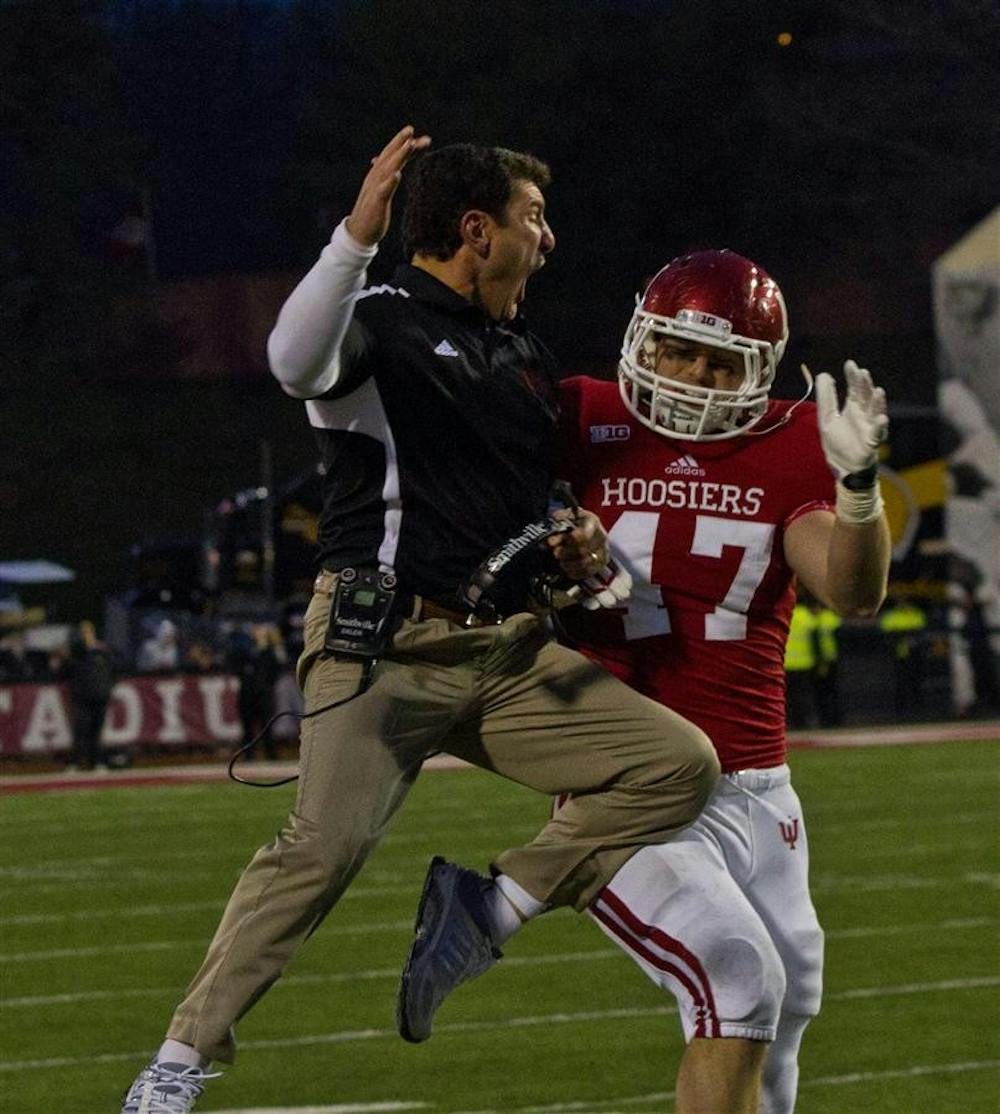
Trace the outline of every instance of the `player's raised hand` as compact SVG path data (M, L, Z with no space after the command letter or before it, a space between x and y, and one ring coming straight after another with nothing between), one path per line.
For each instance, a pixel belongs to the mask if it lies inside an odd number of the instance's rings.
M871 469L877 462L877 446L887 438L888 420L885 391L874 386L869 371L860 367L851 359L843 364L848 391L842 408L838 404L837 390L833 377L827 373L819 373L815 378L819 431L825 456L838 477Z
M401 180L403 168L412 156L430 145L432 139L425 135L417 136L412 125L407 125L398 132L371 162L371 167L363 182L354 206L347 220L347 230L356 241L367 246L374 246L384 237L390 224L392 200Z

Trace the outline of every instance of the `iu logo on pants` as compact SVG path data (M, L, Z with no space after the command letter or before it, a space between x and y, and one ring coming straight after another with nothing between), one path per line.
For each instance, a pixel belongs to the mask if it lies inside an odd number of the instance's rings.
M794 850L799 836L799 820L797 817L789 820L789 822L779 822L779 826L781 831L783 841L788 845L790 850Z

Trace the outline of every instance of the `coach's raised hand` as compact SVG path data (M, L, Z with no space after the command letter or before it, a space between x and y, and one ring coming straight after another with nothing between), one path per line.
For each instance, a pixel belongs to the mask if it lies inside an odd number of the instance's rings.
M390 224L392 200L401 180L403 168L413 155L429 146L432 138L425 135L417 136L412 125L407 125L398 132L371 162L371 167L363 182L354 206L346 224L347 230L358 243L372 247L384 237Z

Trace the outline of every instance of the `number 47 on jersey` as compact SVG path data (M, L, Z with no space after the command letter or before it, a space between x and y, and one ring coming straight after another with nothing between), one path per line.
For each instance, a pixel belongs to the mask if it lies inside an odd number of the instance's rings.
M720 600L714 609L705 615L704 638L709 641L740 640L746 637L748 608L767 571L771 558L776 525L697 514L689 554L720 559L726 546L743 550L735 576L728 585L720 581ZM657 512L624 511L609 532L610 544L633 576L634 584L624 617L626 638L630 640L671 633L670 613L663 601L661 585L653 581L653 551L662 516Z

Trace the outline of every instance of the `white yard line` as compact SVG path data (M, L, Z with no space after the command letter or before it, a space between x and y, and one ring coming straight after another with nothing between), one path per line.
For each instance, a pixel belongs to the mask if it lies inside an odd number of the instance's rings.
M44 951L0 954L0 963L9 963L68 958L89 958L131 951L160 951L204 946L205 940L193 937L185 940L159 941L113 945L98 947L51 949ZM413 929L413 917L404 920L388 923L347 926L331 926L324 930L324 935L351 936L364 936L380 932L403 932Z
M634 1008L508 1017L472 1022L442 1024L435 1027L436 1036L459 1036L476 1032L495 1033L499 1025L505 1029L626 1020L632 1021L665 1016L677 1012L674 1008L665 1006L652 1008ZM280 1038L250 1040L240 1043L243 1050L283 1049L364 1042L375 1040L399 1040L395 1028L369 1028ZM1000 976L992 977L961 979L886 987L858 988L827 994L826 1001L866 998L873 999L958 990L976 990L1000 986ZM87 1056L62 1057L34 1060L0 1061L0 1073L63 1068L128 1061L139 1063L152 1056L154 1049Z
M999 875L985 872L967 872L961 875L923 876L900 875L856 876L819 875L811 884L812 893L859 892L876 892L890 890L908 890L931 889L976 885L996 886Z
M830 816L842 816L842 809L836 812L824 811L822 807L809 809L808 818L811 839L823 839L832 834L847 834L853 838L861 831L887 831L904 830L908 832L923 831L936 826L951 827L960 824L979 824L984 821L995 822L997 814L996 809L950 813L939 818L921 816L916 822L912 816L894 818L882 817L864 820L829 820Z
M213 1114L374 1114L374 1112L389 1112L423 1110L430 1109L430 1104L422 1102L391 1101L359 1104L345 1104L299 1107L290 1107L246 1108L217 1111Z
M915 933L969 930L977 931L997 926L996 918L958 918L929 923L917 923L889 926L863 926L827 930L826 940L846 939L883 938ZM120 998L152 997L180 992L179 986L157 986L126 989L90 991L0 999L0 1009L33 1008L49 1005L62 1005ZM359 982L399 977L399 968L393 967L330 973L305 974L286 976L275 985L275 991L303 986ZM564 963L603 961L621 955L618 949L604 948L566 953L558 953L521 957L506 957L504 968L530 967ZM78 958L94 949L64 949L59 953L26 953L35 958ZM120 945L106 951L165 950L180 944L163 942L158 945ZM353 930L353 934L370 931L370 928Z
M139 988L122 991L96 991L16 998L0 1000L0 1008L33 1007L112 999L119 997L137 997L181 993L183 986ZM383 979L398 979L400 972L399 965L391 968L366 969L337 973L307 974L286 976L273 986L272 993L288 988L294 989L301 986L359 982ZM604 948L577 952L525 957L505 957L504 968L531 967L565 963L600 961L619 957L622 953L616 948Z

